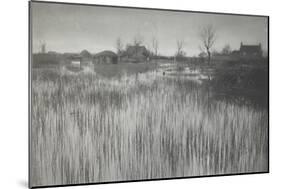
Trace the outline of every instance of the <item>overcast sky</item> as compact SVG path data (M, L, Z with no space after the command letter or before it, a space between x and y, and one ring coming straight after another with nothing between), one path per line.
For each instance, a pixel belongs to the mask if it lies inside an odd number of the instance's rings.
M201 42L199 38L199 33L201 29L207 25L212 24L216 30L217 39L213 49L220 51L225 44L229 44L233 50L238 49L241 41L246 44L256 44L261 43L263 49L267 50L267 19L263 17L235 16L231 15L208 14L185 12L134 9L72 5L43 3L38 3L32 2L32 16L33 52L38 52L40 48L40 43L45 42L47 51L68 52L79 52L85 49L92 53L96 53L103 50L109 50L116 51L115 44L119 36L125 44L132 43L134 36L141 35L144 40L144 45L150 48L151 46L152 37L155 36L159 41L159 52L163 55L174 55L176 50L176 40L185 40L184 50L188 56L198 55L200 51L199 47Z

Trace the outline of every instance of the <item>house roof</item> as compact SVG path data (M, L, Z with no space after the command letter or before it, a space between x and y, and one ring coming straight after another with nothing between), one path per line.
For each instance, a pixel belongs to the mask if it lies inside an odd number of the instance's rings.
M240 48L240 52L252 53L261 52L261 46L259 45L241 45Z
M81 50L80 56L86 58L91 58L92 56L87 50L83 50L82 52Z
M69 57L71 58L69 59L74 60L81 60L81 56L79 55L73 55Z
M128 46L126 51L128 51L126 52L131 54L132 52L132 54L136 52L136 51L141 52L142 52L142 53L147 51L145 47L146 46L135 46L129 45L131 46Z
M109 57L117 57L116 53L112 52L114 51L105 50L105 51L100 52L94 55L94 57L106 56Z
M63 56L68 57L68 58L73 56L77 56L79 54L75 53L63 53Z

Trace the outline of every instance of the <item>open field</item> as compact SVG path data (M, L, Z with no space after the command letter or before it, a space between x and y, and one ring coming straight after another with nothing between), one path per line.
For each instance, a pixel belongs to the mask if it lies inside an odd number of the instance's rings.
M241 173L268 171L268 111L267 106L255 106L251 103L237 103L226 98L215 98L215 84L209 89L206 85L189 80L184 77L169 77L155 71L156 67L142 63L138 65L128 64L95 67L95 73L89 72L77 74L61 74L58 70L32 69L32 94L31 161L31 175L33 186L47 185L51 183L55 185L130 180L134 180L190 176Z

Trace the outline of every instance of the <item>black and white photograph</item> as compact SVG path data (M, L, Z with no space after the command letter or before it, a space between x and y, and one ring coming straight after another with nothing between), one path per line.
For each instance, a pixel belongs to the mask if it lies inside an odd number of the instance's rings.
M269 16L219 13L113 6L31 1L29 5L29 68L30 96L29 107L29 187L39 187L140 181L244 174L269 173Z

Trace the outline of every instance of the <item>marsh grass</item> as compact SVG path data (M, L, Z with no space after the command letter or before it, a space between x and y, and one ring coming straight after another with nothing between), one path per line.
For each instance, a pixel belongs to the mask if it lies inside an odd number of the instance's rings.
M117 79L113 78L108 79L89 74L74 75L52 75L51 78L33 70L32 93L31 162L31 180L32 186L70 184L149 179L206 175L257 172L263 172L268 170L268 144L268 115L267 110L229 103L225 101L210 101L203 89L196 84L179 79L166 79L143 74L137 77L133 75Z

